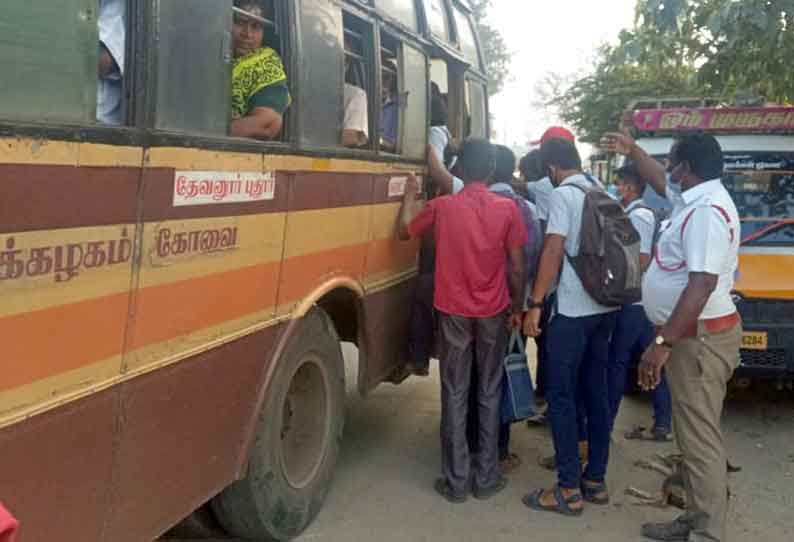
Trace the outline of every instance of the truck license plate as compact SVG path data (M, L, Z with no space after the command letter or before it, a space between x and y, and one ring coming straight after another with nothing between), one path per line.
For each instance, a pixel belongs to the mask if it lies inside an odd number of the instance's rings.
M768 346L768 332L744 332L742 339L742 348L750 350L767 350Z

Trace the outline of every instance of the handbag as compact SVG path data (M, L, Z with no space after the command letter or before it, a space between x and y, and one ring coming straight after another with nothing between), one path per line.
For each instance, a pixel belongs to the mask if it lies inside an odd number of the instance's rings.
M502 400L501 407L501 421L503 425L521 421L535 415L535 401L533 384L527 361L523 339L517 329L512 332L503 364L504 368Z

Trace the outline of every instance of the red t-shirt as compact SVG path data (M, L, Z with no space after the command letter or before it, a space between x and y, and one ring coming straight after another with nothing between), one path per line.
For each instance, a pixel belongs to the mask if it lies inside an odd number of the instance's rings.
M495 195L482 183L476 183L467 186L456 195L437 198L429 202L409 226L408 231L415 239L433 227L436 245L434 306L440 311L452 315L476 318L491 317L505 310L509 306L510 298L507 277L508 249L521 247L527 242L527 233L519 210L513 200Z

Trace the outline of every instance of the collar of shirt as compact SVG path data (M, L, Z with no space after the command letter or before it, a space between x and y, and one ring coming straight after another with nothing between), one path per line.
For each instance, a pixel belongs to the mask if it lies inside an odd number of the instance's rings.
M481 192L488 191L488 187L486 186L485 182L472 182L468 183L464 183L464 189L459 193L464 193Z
M505 193L514 194L514 190L510 184L502 182L498 182L490 185L489 188L490 191L496 193Z
M638 198L630 203L629 205L625 207L625 211L627 214L634 210L636 207L641 206L645 206L644 202L642 198Z
M562 186L570 184L574 184L579 182L583 182L587 184L593 184L591 180L586 177L585 175L580 173L570 176L563 181L559 186Z
M682 192L682 197L686 205L690 205L702 197L706 196L713 193L723 186L720 178L715 179L703 182L694 187Z

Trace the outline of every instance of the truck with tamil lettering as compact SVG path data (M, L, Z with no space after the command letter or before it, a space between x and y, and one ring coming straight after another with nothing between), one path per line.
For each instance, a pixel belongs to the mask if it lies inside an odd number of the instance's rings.
M744 330L740 365L736 372L736 379L774 379L784 383L794 380L794 261L794 107L729 107L720 105L718 100L653 100L636 101L624 115L624 128L630 130L641 147L650 155L664 161L677 134L694 131L713 133L722 147L725 157L725 172L722 181L734 199L741 218L740 260L733 297L743 320ZM661 200L655 193L646 198L650 205Z

